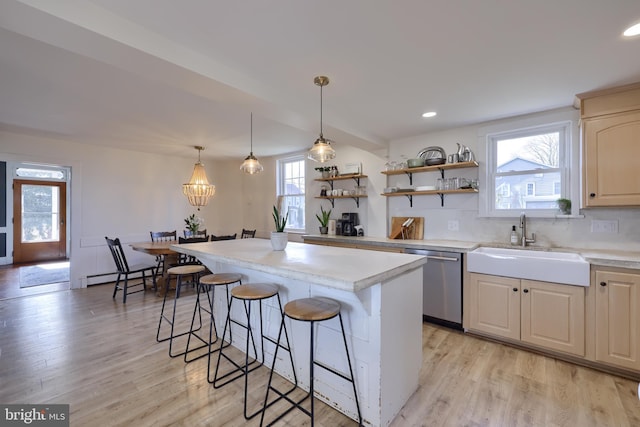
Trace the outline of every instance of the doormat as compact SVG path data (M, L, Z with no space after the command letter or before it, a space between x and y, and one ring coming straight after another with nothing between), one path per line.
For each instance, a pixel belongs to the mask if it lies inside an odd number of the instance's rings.
M20 288L24 288L41 285L65 282L69 282L69 262L62 262L58 263L54 263L42 264L20 268Z

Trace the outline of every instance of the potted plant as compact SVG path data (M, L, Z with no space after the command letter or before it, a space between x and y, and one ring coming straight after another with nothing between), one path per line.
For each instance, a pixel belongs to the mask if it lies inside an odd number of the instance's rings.
M323 207L321 205L321 211L320 215L316 213L316 217L320 223L320 225L319 229L321 234L327 234L328 232L328 221L329 221L332 210L324 211Z
M276 230L271 233L271 245L274 250L284 250L287 244L288 235L285 231L284 232L288 218L288 211L284 217L280 214L280 210L275 206L273 206L272 216L274 220Z
M570 215L571 213L571 199L561 198L557 200L557 203L558 207L563 215Z
M322 178L329 178L330 176L331 166L325 166L321 167L315 167L314 169L317 171L321 172L322 176Z
M186 237L196 236L198 231L200 227L203 223L203 220L195 215L196 214L192 214L184 219L186 225L187 233L185 233Z

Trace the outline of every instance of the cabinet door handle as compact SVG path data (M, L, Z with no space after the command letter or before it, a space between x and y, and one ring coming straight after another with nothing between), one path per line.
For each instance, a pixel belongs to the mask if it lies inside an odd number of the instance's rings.
M590 193L589 197L590 196L592 198L593 198L597 195L594 193Z
M607 283L603 281L601 283L600 281L600 286L604 287L607 286Z
M518 290L518 288L514 287L513 290L513 292L517 292Z
M528 293L530 291L528 289L524 289L523 291L524 293Z

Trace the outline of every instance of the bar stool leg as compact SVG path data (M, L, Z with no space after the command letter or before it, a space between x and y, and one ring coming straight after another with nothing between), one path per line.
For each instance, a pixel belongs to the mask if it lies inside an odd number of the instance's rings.
M235 298L232 295L226 320L220 347L213 380L208 379L208 382L212 383L214 388L219 388L229 383L234 381L247 373L252 371L260 366L261 364L258 360L257 349L250 322L250 303L248 308L245 301L244 307L247 318L247 326L231 318L231 310L232 304ZM245 361L245 366L239 365L235 362L222 351L227 330L229 330L230 341L231 339L231 323L235 323L247 329ZM236 368L219 377L218 376L220 364L222 356ZM252 362L248 362L249 339L251 341L254 351L255 358ZM221 383L218 382L228 377L241 370L241 373ZM255 363L259 363L250 370L245 372L244 368Z
M292 410L297 407L302 410L307 411L299 406L308 396L307 395L297 402L294 401L287 396L298 387L298 382L292 355L290 347L290 343L287 330L285 326L285 317L281 303L280 297L278 294L278 303L281 310L281 315L282 317L279 329L278 336L276 341L272 341L275 345L275 349L264 401L261 415L260 426L264 425L265 410L283 398L293 405L286 411L280 415L268 425L273 425ZM283 393L271 385L275 368L279 348L282 348L288 351L294 380L292 388ZM268 403L268 399L270 390L273 390L279 397ZM280 343L283 331L285 336L286 347L281 344Z
M232 331L229 327L229 341L225 346L224 337L225 337L227 328L226 327L228 319L225 320L225 327L223 330L222 342L219 348L212 350L211 347L213 343L217 342L219 337L217 333L217 328L215 328L215 321L212 315L210 322L213 324L213 328L216 332L216 340L212 342L212 329L210 325L209 334L209 346L207 368L207 382L213 385L214 379L211 379L211 354L217 351L221 351L222 349L227 347L231 345L233 339L232 336ZM229 296L229 284L225 285L226 289L226 294L227 308L228 316L231 310L231 300ZM213 296L210 302L211 309L213 312L213 307L214 301Z
M294 401L288 397L283 395L271 385L277 352L277 346L274 356L274 362L269 378L263 408L263 412L261 417L260 426L264 426L264 421L266 409L273 403L281 398L287 400L292 406L278 416L270 423L266 426L272 426L291 411L296 408L307 415L311 417L311 426L314 427L315 403L314 393L315 373L315 365L316 365L344 379L352 384L358 417L359 426L362 426L362 417L356 390L355 381L346 338L341 312L338 312L342 336L349 369L349 376L346 375L320 362L315 360L314 350L314 328L316 321L312 320L306 320L310 323L309 359L309 392L303 397L297 401ZM282 396L271 403L267 404L270 391L271 389ZM301 405L307 398L311 399L309 411ZM278 337L279 342L284 322L284 314Z
M184 362L188 363L206 356L211 353L218 350L211 350L212 344L216 343L219 339L214 319L215 286L205 285L199 284L197 295L186 345L186 350L184 354ZM200 323L202 322L201 317L201 311L209 312L209 331L208 342L196 333L201 327L194 329L194 326L197 312L200 317ZM188 354L206 347L208 347L208 352L189 359ZM200 295L206 292L208 305L208 309L203 306L200 302ZM201 345L191 349L191 338L192 336L201 342ZM227 302L228 300L228 285L225 284L227 293Z
M169 341L169 353L170 357L177 357L185 354L186 350L177 354L173 354L173 339L188 334L194 331L192 327L187 331L175 335L175 318L177 302L180 291L181 275L176 275L176 280L177 278L171 321L164 313L167 296L170 285L170 275L166 281L167 292L164 294L162 307L158 325L156 338L157 342ZM160 338L160 333L162 326L164 320L171 325L169 337ZM195 331L200 330L202 326L202 316L200 311L199 298L196 301L196 308L199 314L199 326ZM193 280L197 280L197 277L193 276Z
M362 426L362 419L360 407L355 384L355 379L352 368L352 364L350 358L343 321L341 311L338 315L340 323L343 340L346 356L347 354L347 360L349 369L350 379L346 379L352 383L352 386L358 415L359 425Z
M314 427L314 374L314 367L315 363L314 356L314 323L312 320L310 323L310 388L309 395L311 402L310 410L311 422L311 427Z

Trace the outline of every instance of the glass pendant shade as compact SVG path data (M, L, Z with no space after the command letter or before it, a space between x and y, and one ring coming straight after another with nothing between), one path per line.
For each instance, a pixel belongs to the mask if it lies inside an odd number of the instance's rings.
M322 125L322 88L329 84L329 78L325 76L318 76L314 78L314 83L318 86L320 86L320 134L309 151L307 157L312 160L322 163L335 158L336 154L335 150L331 147L331 140L323 138Z
M330 141L325 139L321 135L314 143L312 147L308 153L308 158L315 161L322 163L330 160L335 158L336 156L335 150L330 146Z
M264 168L259 162L252 152L246 157L244 161L240 167L240 170L246 173L250 174L254 174L262 172Z
M204 148L196 146L195 148L198 150L198 162L194 165L194 169L188 184L183 184L183 193L188 199L189 203L193 206L198 207L198 211L203 206L207 205L210 197L212 197L215 193L215 185L209 184L203 164L200 160L200 151Z
M244 161L240 167L240 170L246 173L251 175L256 174L262 172L264 168L259 162L257 158L253 155L252 146L252 112L251 115L251 148L250 155L245 158Z

